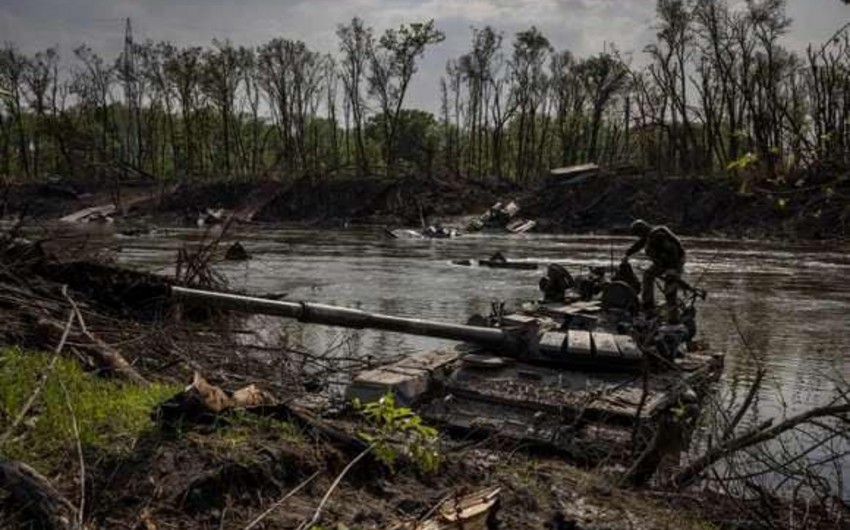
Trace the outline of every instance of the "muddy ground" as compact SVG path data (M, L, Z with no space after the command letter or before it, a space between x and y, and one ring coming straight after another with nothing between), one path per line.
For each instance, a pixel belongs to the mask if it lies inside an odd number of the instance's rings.
M845 176L799 181L792 185L763 181L741 194L739 181L726 178L676 178L647 175L602 175L569 185L552 183L523 187L504 181L449 178L388 180L380 177L358 178L301 179L292 183L270 182L199 182L178 186L158 186L142 183L123 187L119 196L128 219L158 224L173 223L195 224L201 210L222 208L235 212L239 218L256 222L297 222L315 226L336 227L357 223L415 227L440 219L462 223L457 217L482 214L496 201L518 200L522 216L538 220L538 231L557 233L606 233L623 231L635 217L666 224L681 234L696 236L827 239L846 238L850 224L850 183ZM37 219L57 218L86 207L111 203L116 195L107 184L65 183L20 185L7 189L0 196L6 215L26 214Z

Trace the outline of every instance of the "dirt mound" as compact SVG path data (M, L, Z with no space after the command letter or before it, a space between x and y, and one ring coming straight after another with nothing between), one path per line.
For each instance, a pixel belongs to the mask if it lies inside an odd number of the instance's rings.
M375 176L366 178L343 178L314 182L305 179L296 183L257 213L257 220L273 222L278 221L302 221L309 220L323 222L339 221L370 222L388 222L419 226L422 218L433 216L453 216L482 211L498 199L500 194L513 189L509 184L501 186L464 180L416 178L390 179Z
M654 223L666 224L679 233L689 235L720 235L746 237L794 237L817 238L844 237L850 217L840 200L820 208L813 206L819 202L817 195L788 194L779 190L764 189L745 194L738 192L738 184L729 179L685 178L665 178L641 175L637 176L603 175L577 184L553 185L526 195L523 204L524 214L540 217L540 231L573 232L606 231L611 232L624 231L634 219L642 218Z

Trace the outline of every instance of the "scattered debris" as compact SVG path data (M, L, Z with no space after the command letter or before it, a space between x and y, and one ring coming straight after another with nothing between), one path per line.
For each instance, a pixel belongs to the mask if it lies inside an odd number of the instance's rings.
M455 495L444 498L430 510L426 517L411 521L401 522L390 526L388 530L451 530L461 528L465 530L486 530L493 527L492 523L498 508L501 491L501 487L492 487L463 496Z
M436 226L427 226L424 230L402 229L385 229L385 234L389 237L395 239L448 239L460 236L459 230L453 228L449 228L438 225Z
M550 172L550 181L554 184L577 184L597 175L600 169L598 165L593 163L577 165L552 169Z
M70 223L110 223L114 222L113 216L117 213L117 208L112 204L107 205L95 206L86 208L68 215L61 218L60 221Z
M479 266L504 269L525 270L536 270L539 265L537 262L513 261L509 261L502 253L496 252L488 259L479 259L478 262Z
M256 407L266 405L273 406L277 402L272 395L260 389L253 384L230 393L209 382L196 372L192 383L185 390L169 399L158 407L155 416L168 423L173 423L177 421L202 422L208 421L224 412L233 409Z
M470 231L493 230L503 230L510 233L518 234L526 232L532 229L536 226L536 221L523 219L516 217L519 211L519 206L514 200L505 205L500 202L495 204L484 214L470 223L467 228Z
M222 208L216 209L209 208L204 211L199 213L196 223L198 227L202 227L222 224L226 219L226 210Z
M515 234L521 234L527 232L531 230L535 227L537 223L533 220L518 219L508 223L504 228L509 232Z
M499 252L495 252L490 258L477 260L477 264L482 267L496 268L501 269L526 270L535 270L539 267L539 263L535 262L519 261L509 261ZM462 266L472 266L474 261L467 259L465 260L453 260L451 264Z

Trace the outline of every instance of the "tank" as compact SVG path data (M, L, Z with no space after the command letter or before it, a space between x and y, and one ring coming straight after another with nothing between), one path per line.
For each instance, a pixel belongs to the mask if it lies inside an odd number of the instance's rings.
M663 325L637 310L637 296L624 269L608 281L602 269L574 278L560 268L551 266L549 273L560 281L540 281L544 298L507 313L502 306L494 306L491 314L460 324L401 317L315 303L270 300L173 286L171 295L178 300L231 310L280 316L305 322L357 329L376 329L459 341L453 345L436 350L416 353L393 363L355 374L345 391L345 401L371 402L391 393L400 404L413 408L421 417L451 432L460 432L467 436L496 436L565 453L576 461L622 463L643 452L657 434L686 443L702 400L723 371L723 355L699 349L694 341L695 328L687 319L694 319L696 295L690 297L683 324ZM356 424L343 413L325 419L356 434ZM308 399L302 405L318 416L326 413ZM665 450L674 452L677 444L664 444Z

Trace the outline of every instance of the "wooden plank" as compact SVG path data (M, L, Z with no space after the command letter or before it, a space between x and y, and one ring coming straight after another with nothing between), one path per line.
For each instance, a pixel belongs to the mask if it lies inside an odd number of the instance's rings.
M513 314L510 314L502 318L502 327L519 326L527 326L534 325L539 322L539 318L532 316L517 313Z
M390 366L369 371L359 374L346 390L346 399L351 400L356 398L362 402L371 402L379 399L388 392L392 392L402 404L409 404L427 391L430 377L429 372L425 370Z
M428 351L406 357L397 362L395 366L406 368L411 368L424 370L432 372L445 367L459 359L462 354L467 353L474 350L470 348L452 346L450 347Z

